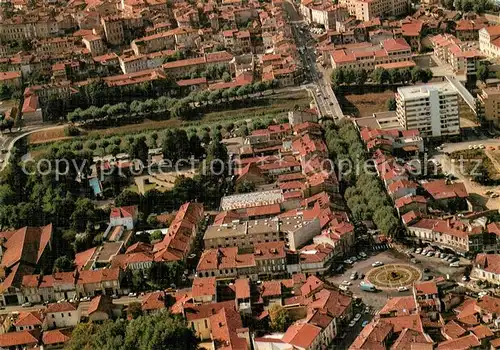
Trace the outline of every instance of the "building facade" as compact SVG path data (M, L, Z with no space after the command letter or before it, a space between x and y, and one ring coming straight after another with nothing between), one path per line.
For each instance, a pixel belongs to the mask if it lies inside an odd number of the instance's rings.
M396 96L396 111L400 124L406 129L417 129L422 137L437 137L458 135L460 132L460 125L458 99L458 94L452 86L448 83L434 83L419 87L399 87Z

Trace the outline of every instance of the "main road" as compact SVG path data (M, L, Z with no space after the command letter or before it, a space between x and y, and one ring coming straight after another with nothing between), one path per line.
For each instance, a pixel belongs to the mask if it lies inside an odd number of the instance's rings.
M335 119L340 119L344 117L337 99L332 89L329 81L330 77L323 75L317 68L317 59L315 47L316 43L311 34L310 29L306 22L302 20L294 5L290 0L285 0L285 9L291 22L293 34L297 45L302 62L305 80L312 82L314 98L321 117L329 117Z

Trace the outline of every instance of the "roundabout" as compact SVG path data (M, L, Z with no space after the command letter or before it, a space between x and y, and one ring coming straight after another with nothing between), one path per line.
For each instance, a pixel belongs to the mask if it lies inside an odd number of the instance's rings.
M391 289L395 289L401 287L409 287L416 281L420 280L422 276L421 270L413 266L405 264L390 264L371 269L366 275L365 279L377 288L382 290Z

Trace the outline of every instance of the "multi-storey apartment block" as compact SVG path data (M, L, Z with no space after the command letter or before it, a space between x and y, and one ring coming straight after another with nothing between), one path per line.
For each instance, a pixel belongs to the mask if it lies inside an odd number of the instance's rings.
M458 95L455 89L448 83L435 83L417 87L413 86L407 87L399 87L396 96L396 111L400 124L406 129L418 129L422 137L435 137L456 135L460 133L460 125L458 101Z

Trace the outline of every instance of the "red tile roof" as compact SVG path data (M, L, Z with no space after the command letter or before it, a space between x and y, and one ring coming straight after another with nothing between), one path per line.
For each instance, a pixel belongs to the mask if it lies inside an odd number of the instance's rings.
M184 310L187 321L191 321L201 319L208 318L213 315L214 315L218 312L223 308L231 308L236 310L234 299L230 301L220 302L216 303L204 304L199 305L187 304L184 305Z
M443 333L447 336L452 339L456 339L460 337L467 332L464 328L463 328L453 320L449 322L444 326Z
M192 298L207 296L216 296L217 283L215 277L204 277L202 278L198 277L194 278L192 288Z
M127 207L112 208L111 210L110 217L113 218L121 218L134 217L137 211L137 206L125 206Z
M392 332L392 324L385 322L385 319L375 319L363 328L358 336L354 341L349 348L349 350L357 350L361 349L372 350L386 350L386 343L387 339Z
M481 253L476 256L474 264L477 267L488 272L490 272L496 274L500 274L500 255L494 254L483 254Z
M286 343L293 345L295 347L306 349L310 347L315 339L318 337L321 332L321 328L308 323L296 323L288 328L282 339Z
M19 327L24 326L22 327L29 326L41 326L43 322L44 317L42 313L35 311L32 311L28 312L20 312L16 321L13 326Z
M482 324L469 329L469 331L473 332L479 340L483 339L484 338L491 337L494 335L492 331L486 325Z
M250 283L249 279L244 278L240 278L236 280L235 279L234 285L236 297L236 299L246 299L250 298Z
M98 247L94 247L79 253L75 254L75 257L74 262L77 268L77 270L82 270L85 266L90 260L94 254L97 248Z
M160 291L156 291L158 292L152 292L145 295L142 300L141 307L143 311L153 310L157 310L162 309L166 307L165 300L165 296L164 292Z
M59 312L74 311L78 309L72 303L66 302L62 302L60 303L52 303L48 305L46 310L44 311L47 313L55 313Z
M80 271L76 284L80 285L83 284L99 283L105 281L118 281L120 274L120 268L110 268L108 269L88 270Z
M411 350L415 349L424 350L433 350L433 341L428 334L410 329L405 328L391 347L391 350Z
M24 100L22 109L22 113L31 113L35 112L40 108L38 96L36 95L27 96Z
M477 337L473 334L468 334L470 335L464 336L459 338L446 341L438 344L437 350L466 350L475 347L480 346L481 344Z
M112 303L110 297L104 295L100 295L95 297L91 300L91 301L88 308L88 315L90 315L95 312L99 311L108 313L108 315L111 311Z
M52 236L52 225L50 224L43 227L25 227L18 230L4 243L5 250L2 257L1 265L5 267L10 267L19 262L22 261L29 263L33 265L37 265L49 242Z
M232 307L224 307L215 314L210 317L211 333L212 339L215 343L216 349L233 350L246 350L249 346L244 338L238 337L238 331L244 331L240 313ZM248 329L246 329L247 333Z
M448 180L444 179L439 179L432 181L423 183L422 185L427 192L436 200L443 199L456 198L454 197L463 198L467 198L468 194L464 184L456 182L451 183L447 183Z
M39 332L35 331L21 331L17 332L11 332L0 334L0 347L3 348L18 347L25 346L29 348L35 346L38 342Z
M65 343L71 339L71 330L63 329L57 329L53 330L48 330L43 332L42 341L44 345L58 344Z
M438 292L437 286L435 281L431 280L432 281L419 282L415 283L414 286L417 295L424 295L437 294Z
M394 297L389 299L379 312L380 315L386 315L393 314L393 312L395 316L401 316L410 314L416 312L417 308L414 297L412 296L407 296L403 297Z

